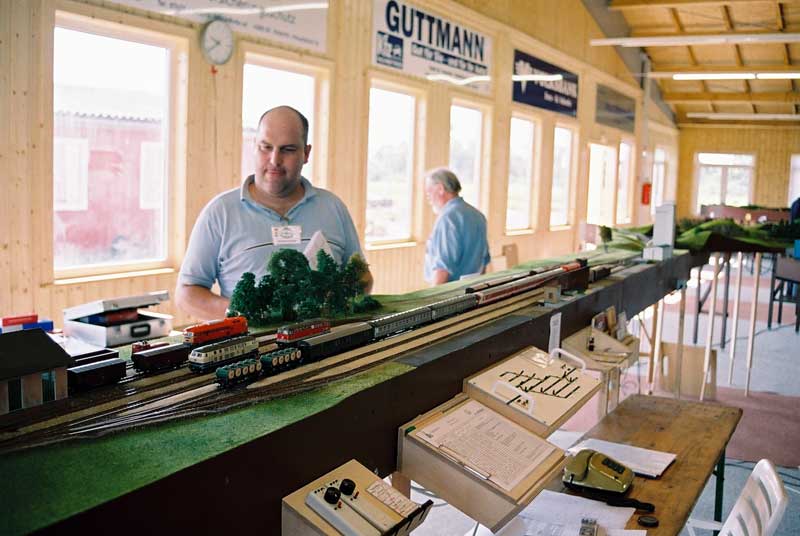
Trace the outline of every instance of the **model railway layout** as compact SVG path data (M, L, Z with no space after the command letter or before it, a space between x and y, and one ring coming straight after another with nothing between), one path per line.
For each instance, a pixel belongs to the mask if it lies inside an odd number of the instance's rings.
M419 330L435 333L442 321L454 317L450 324L460 325L462 316L474 316L474 323L448 329L452 334L483 322L482 315L508 308L505 304L527 296L562 275L586 267L586 261L576 261L565 265L492 280L467 288L465 294L406 311L330 329L326 322L317 320L282 328L284 341L277 349L270 338L242 335L242 324L246 333L246 320L240 316L193 326L184 343L148 345L134 348L133 366L140 378L151 379L169 369L178 368L171 381L145 392L134 402L125 401L109 402L98 412L84 411L75 419L60 419L57 426L48 426L43 422L29 430L0 430L0 452L75 437L90 436L145 423L224 411L230 408L307 390L376 365L404 352ZM207 343L210 339L217 342L192 346L189 340ZM253 382L254 389L243 389L245 385ZM216 339L221 333L230 338ZM354 353L353 359L340 359ZM275 376L271 381L259 380Z

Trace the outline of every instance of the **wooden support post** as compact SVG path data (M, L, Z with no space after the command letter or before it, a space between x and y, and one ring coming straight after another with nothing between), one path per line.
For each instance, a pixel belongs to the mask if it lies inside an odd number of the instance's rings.
M743 252L738 252L737 257L738 269L735 287L734 306L732 322L731 341L729 359L728 384L732 386L732 380L737 340L739 312L741 288L743 269Z
M664 301L662 297L657 303L657 321L654 336L654 348L652 353L653 361L653 369L654 373L652 377L649 389L649 393L652 393L660 376L661 367L662 341L664 318Z
M723 262L725 270L724 282L723 304L722 323L720 333L720 348L725 350L726 343L725 339L726 335L728 315L729 289L730 283L730 265L731 253L726 251Z
M675 379L674 390L676 399L680 399L681 390L682 366L684 339L685 310L686 296L686 285L684 284L680 290L679 317L678 322L677 345L675 356L674 368L675 372Z
M753 295L751 307L748 346L746 357L746 369L745 396L749 396L749 388L753 355L758 302L758 295L760 276L762 254L758 251L755 256Z
M713 255L714 260L713 277L711 284L711 302L709 306L706 342L704 355L703 376L703 380L701 386L700 401L704 400L706 385L708 379L709 371L711 350L713 335L716 313L717 291L717 282L720 269L720 257L718 253Z
M650 354L648 362L647 383L647 395L652 394L652 386L654 381L655 371L655 359L656 347L658 316L659 313L657 303L652 305L651 331L652 335L649 339L650 343Z

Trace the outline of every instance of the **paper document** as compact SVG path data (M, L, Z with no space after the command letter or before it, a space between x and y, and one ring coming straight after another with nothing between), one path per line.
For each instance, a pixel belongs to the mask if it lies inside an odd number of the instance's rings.
M519 514L518 518L524 526L524 530L513 530L510 523L508 528L509 532L504 529L497 535L523 534L527 536L562 536L577 534L581 524L581 519L587 518L597 520L597 524L607 532L612 529L623 529L634 512L634 508L613 507L601 502L588 499L581 497L544 490ZM514 524L519 527L518 521Z
M416 436L434 446L447 456L484 478L493 482L509 492L557 450L554 446L478 402L470 400L431 424L427 425L416 432Z
M574 454L583 449L591 449L610 457L628 467L638 475L656 478L660 476L675 459L675 454L595 439L587 439L570 448L567 452Z

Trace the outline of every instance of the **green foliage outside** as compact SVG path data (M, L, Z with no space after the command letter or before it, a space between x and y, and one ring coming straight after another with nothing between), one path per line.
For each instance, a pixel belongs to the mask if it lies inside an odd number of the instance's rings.
M312 270L306 258L301 252L290 249L281 249L272 254L267 265L267 273L256 284L255 275L249 272L244 273L234 290L229 307L229 315L242 314L253 326L261 326L282 320L287 321L302 320L321 316L332 317L377 309L381 305L376 299L364 295L364 280L369 268L362 257L355 255L341 268L330 255L321 250L317 253L317 270Z

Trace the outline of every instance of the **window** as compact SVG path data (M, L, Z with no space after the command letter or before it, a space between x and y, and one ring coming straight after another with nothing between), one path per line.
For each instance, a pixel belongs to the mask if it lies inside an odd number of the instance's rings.
M173 166L173 145L178 136L173 135L178 91L173 87L177 82L181 51L176 39L131 28L116 28L76 16L59 12L54 33L54 153L53 157L54 225L53 262L56 271L103 271L122 265L164 265L168 256L168 195Z
M613 225L613 213L615 189L615 156L613 147L597 144L589 144L590 155L588 195L586 222L591 224L600 225Z
M374 87L370 91L370 106L368 139L366 237L368 243L406 240L411 238L411 214L413 185L416 100L413 95Z
M651 211L651 215L655 215L657 207L663 204L666 170L666 151L661 148L655 148L654 155L652 173L652 188Z
M623 141L619 146L618 167L617 192L616 219L616 224L625 224L631 222L631 199L629 194L631 190L631 179L633 175L631 172L632 166L632 144Z
M462 186L461 196L472 206L480 209L480 198L482 135L483 114L480 110L473 108L456 105L452 105L450 112L450 151L449 166L459 179Z
M573 132L569 128L561 127L555 127L554 134L554 149L552 179L550 227L569 225L570 193L572 176L573 138Z
M791 157L790 180L789 187L788 206L790 206L796 199L800 197L800 154L790 156Z
M55 400L55 371L49 371L41 373L42 391L42 401L46 402Z
M701 205L710 205L723 204L733 206L742 206L750 204L750 194L755 160L753 155L741 154L707 153L697 153L697 185L695 210L699 213Z
M9 411L14 411L22 408L22 387L20 378L17 378L8 380L7 384L8 396L8 405Z
M523 230L532 228L531 222L532 218L531 209L532 204L534 148L535 126L533 122L525 119L511 117L510 140L508 194L506 222L506 230Z
M275 68L256 64L246 63L243 70L242 105L242 120L243 134L241 168L242 178L253 174L255 165L254 154L255 140L259 119L264 112L279 105L288 105L301 112L309 120L309 143L313 145L316 112L315 107L315 94L316 80L314 76L281 68ZM314 183L314 160L315 152L313 148L309 160L303 169L303 176Z

